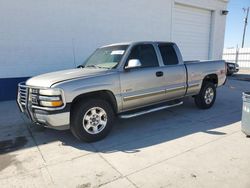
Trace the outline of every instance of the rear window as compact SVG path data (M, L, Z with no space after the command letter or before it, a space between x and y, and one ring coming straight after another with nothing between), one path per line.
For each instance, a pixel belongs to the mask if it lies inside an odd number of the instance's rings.
M163 61L164 64L167 65L177 65L178 63L178 59L177 55L173 46L173 44L160 44L159 47L160 51Z

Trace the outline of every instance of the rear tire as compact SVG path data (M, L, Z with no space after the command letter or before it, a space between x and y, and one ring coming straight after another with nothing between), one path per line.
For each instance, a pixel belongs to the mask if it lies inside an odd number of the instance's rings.
M208 109L212 107L215 101L216 97L216 88L214 84L210 82L204 82L201 89L199 94L195 96L195 103L198 108L203 109Z
M74 136L78 139L82 141L89 142L94 142L102 139L106 137L109 133L111 131L114 119L114 112L110 104L107 102L103 100L95 99L86 99L81 101L73 107L71 119L71 124L70 129Z

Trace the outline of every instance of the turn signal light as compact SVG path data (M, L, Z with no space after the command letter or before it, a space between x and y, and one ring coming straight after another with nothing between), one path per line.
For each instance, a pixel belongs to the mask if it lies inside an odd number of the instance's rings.
M62 101L40 101L40 103L42 106L49 107L60 107L64 104L63 103Z

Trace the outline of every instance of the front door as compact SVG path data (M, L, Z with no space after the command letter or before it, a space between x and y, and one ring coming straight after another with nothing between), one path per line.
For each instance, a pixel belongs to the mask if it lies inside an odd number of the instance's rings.
M162 70L159 66L159 62L153 45L149 44L141 44L133 47L129 56L127 62L132 59L138 59L141 63L141 67L129 70L126 70L120 74L121 91L123 106L123 111L125 111L159 102L165 99L166 95L165 94L165 79Z

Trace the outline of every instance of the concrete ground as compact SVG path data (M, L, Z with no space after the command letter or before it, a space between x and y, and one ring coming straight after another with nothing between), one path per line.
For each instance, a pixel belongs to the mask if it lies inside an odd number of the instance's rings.
M215 187L250 188L250 140L241 131L242 92L250 89L250 82L237 80L230 78L225 86L219 88L216 102L213 108L206 110L200 110L195 107L192 98L185 100L185 105L127 120L117 120L116 125L110 135L102 141L90 144L78 142L69 131L58 131L34 127L20 114L14 101L0 102L0 187L77 187L81 188L98 187L132 187Z
M238 73L234 74L230 77L232 79L244 81L250 81L250 68L240 68Z

